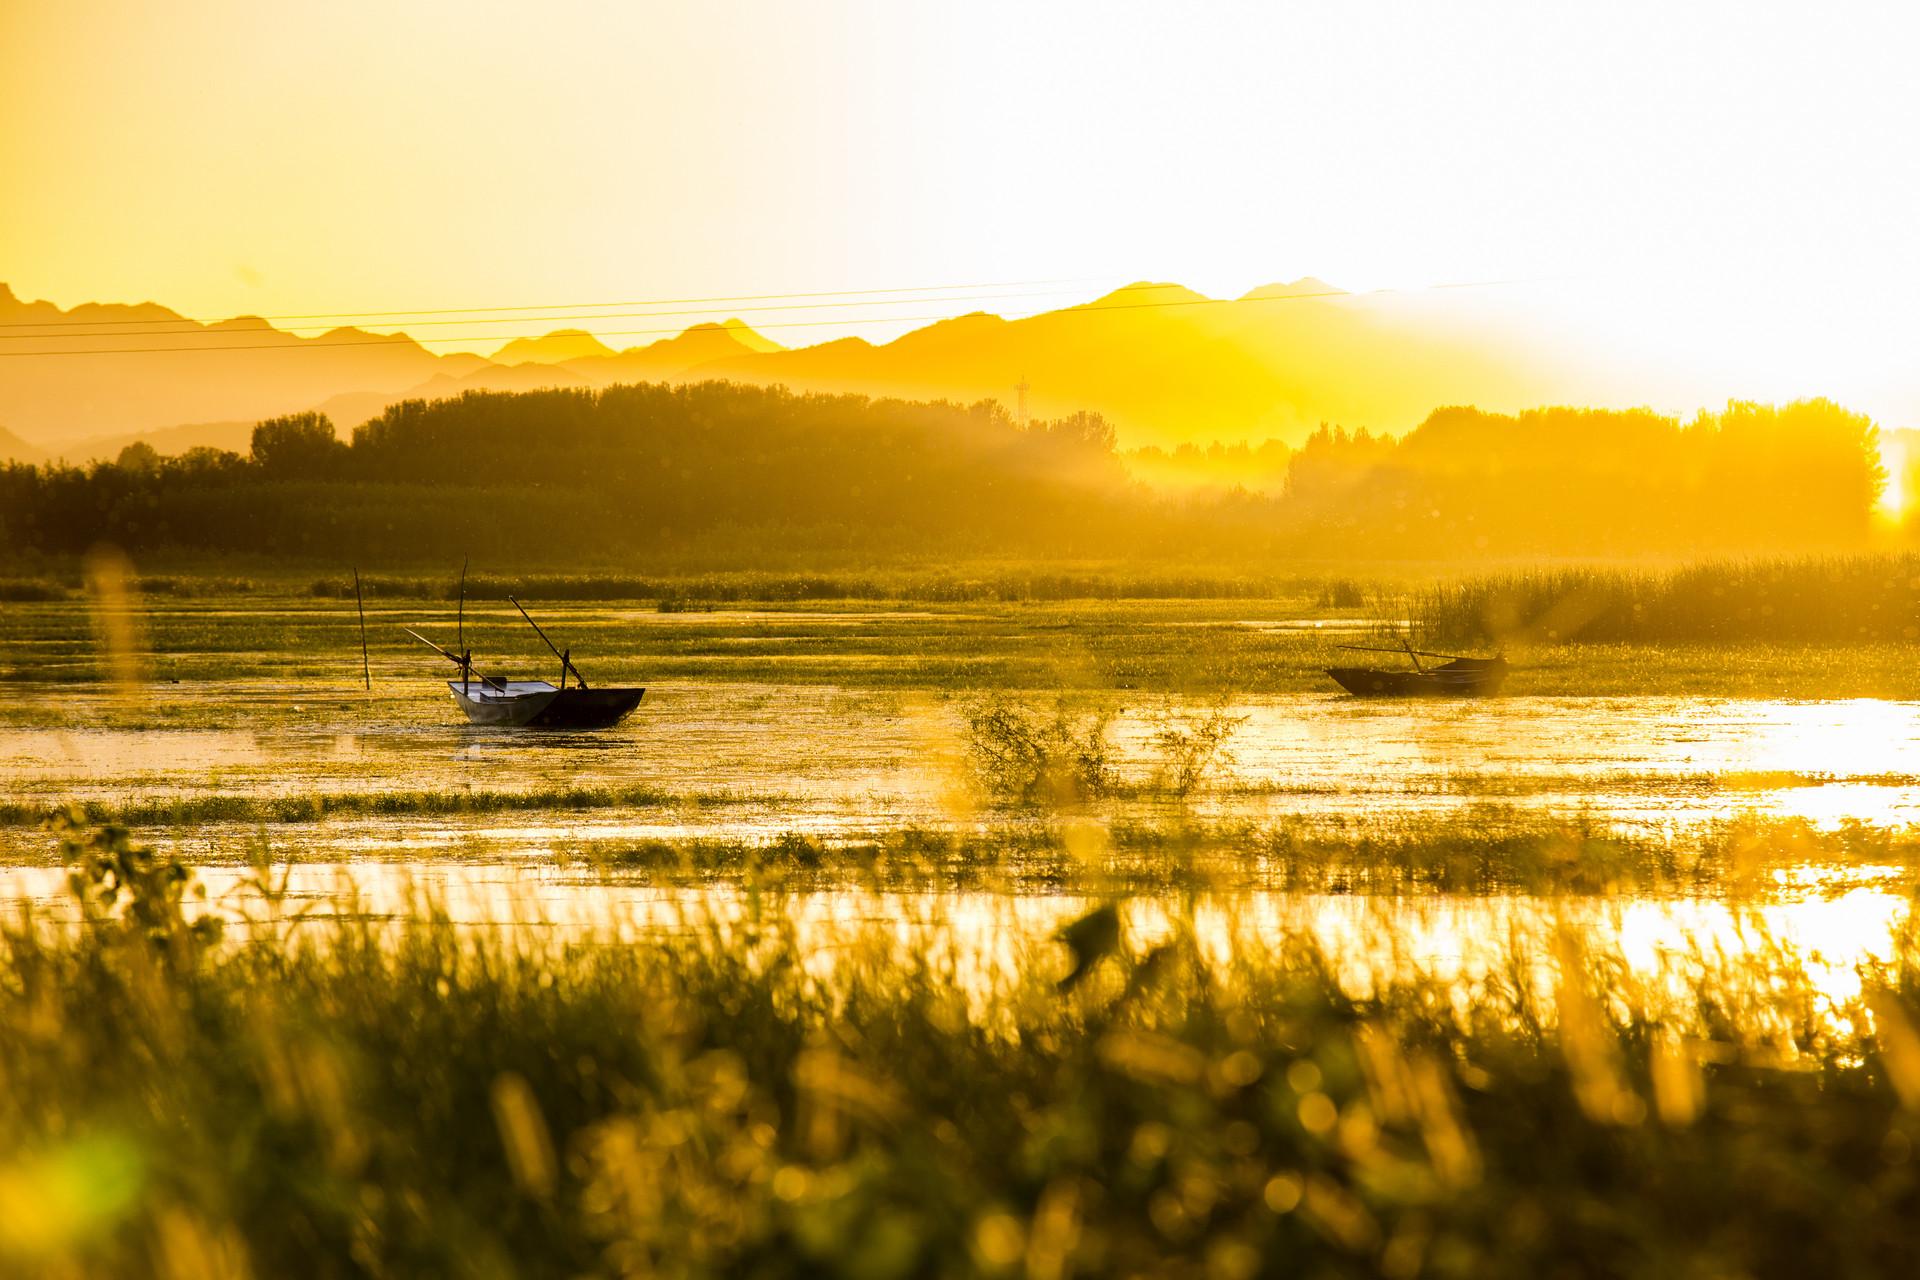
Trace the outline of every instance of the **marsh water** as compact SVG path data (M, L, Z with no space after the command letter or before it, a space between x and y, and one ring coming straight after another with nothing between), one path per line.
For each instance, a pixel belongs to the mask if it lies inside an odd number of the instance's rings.
M518 854L540 853L558 839L701 833L775 835L789 830L852 840L904 825L937 826L978 816L966 802L965 698L949 691L875 690L813 684L692 682L651 689L637 716L611 732L513 732L467 727L438 682L423 680L415 687L365 698L342 686L288 693L263 680L166 685L132 706L112 692L28 687L24 696L59 702L60 725L0 725L0 777L15 798L145 804L212 795L248 797L395 793L524 792L571 788L633 788L659 793L644 813L596 811L396 822L339 818L300 833L308 850L399 851L479 837ZM1437 812L1493 801L1630 828L1673 829L1743 814L1909 826L1920 813L1920 703L1872 699L1810 700L1691 697L1515 697L1469 702L1374 701L1321 691L1228 698L1081 697L1108 710L1120 774L1147 781L1157 766L1152 737L1168 717L1221 709L1237 721L1223 765L1187 807L1209 815L1336 814L1355 817Z
M141 835L194 861L221 909L245 915L245 850L260 843L294 864L295 897L326 904L350 875L363 910L390 913L425 891L460 920L608 930L741 927L762 899L730 880L697 885L583 868L582 855L648 840L704 838L764 843L796 832L836 846L911 828L965 832L1057 824L1062 816L983 803L968 774L966 714L986 692L964 674L1058 649L1060 680L1022 679L1001 695L1110 715L1115 771L1139 786L1072 819L1089 822L1336 820L1360 828L1498 811L1673 839L1731 818L1799 818L1816 830L1863 823L1904 830L1920 816L1920 700L1688 693L1651 680L1644 692L1588 696L1529 691L1523 667L1507 697L1473 702L1368 701L1342 695L1315 673L1318 619L1273 615L1208 631L1241 662L1279 653L1254 692L1211 686L1181 694L1112 673L1123 665L1058 621L971 612L741 610L688 622L605 605L557 610L556 627L628 640L613 669L650 686L641 710L620 728L596 733L501 732L465 726L435 668L403 651L383 651L372 690L256 638L289 619L338 628L338 608L227 601L154 626L148 678L135 687L69 679L84 657L85 618L52 605L0 627L16 678L0 726L0 788L29 807L78 800L157 813L171 802L391 796L395 803L304 821L237 819L158 823ZM1587 899L1196 890L1179 905L1144 894L1127 904L1128 935L1144 946L1182 911L1220 954L1305 934L1320 940L1354 984L1407 964L1465 981L1532 964L1568 923L1611 944L1651 975L1681 956L1783 947L1843 998L1859 965L1885 958L1907 917L1909 888L1897 867L1798 867L1753 900L1675 894ZM887 930L900 946L949 949L977 976L1042 959L1050 932L1100 898L1098 888L994 889L815 884L782 897L782 911L824 963L853 931ZM1148 786L1164 763L1156 733L1217 710L1235 721L1226 756L1193 794L1174 800ZM1 885L53 912L62 894L52 836L23 822L0 830ZM525 792L528 806L457 814L419 812L405 797ZM911 646L968 656L944 679L900 677L901 655ZM1178 606L1164 605L1126 638L1179 622ZM583 808L565 797L586 790L604 797Z

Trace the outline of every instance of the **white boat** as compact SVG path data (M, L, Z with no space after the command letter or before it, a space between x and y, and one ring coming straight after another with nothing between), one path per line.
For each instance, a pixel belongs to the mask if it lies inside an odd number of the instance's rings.
M571 661L570 650L558 649L516 599L512 602L561 662L561 684L539 680L512 680L485 675L474 668L470 652L464 648L456 655L408 628L406 632L461 668L461 679L447 681L452 696L473 724L503 727L605 728L616 724L638 706L646 692L642 687L590 688ZM464 635L464 573L463 569L461 611ZM566 684L570 674L577 684Z
M600 728L615 724L638 706L645 692L643 688L595 689L577 686L560 687L544 680L448 680L451 695L473 724L512 727Z

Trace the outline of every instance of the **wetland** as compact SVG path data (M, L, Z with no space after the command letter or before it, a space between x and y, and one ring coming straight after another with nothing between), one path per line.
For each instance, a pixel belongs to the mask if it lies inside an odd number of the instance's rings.
M1530 1274L1581 1258L1638 1259L1652 1274L1731 1257L1755 1274L1784 1274L1811 1232L1869 1274L1907 1246L1892 1207L1920 1202L1906 1154L1920 1132L1912 903L1920 867L1920 686L1894 643L1516 644L1505 695L1461 702L1352 699L1320 670L1375 623L1313 584L1267 598L729 601L690 610L625 599L529 602L595 682L646 685L642 709L609 732L504 732L465 725L435 663L400 628L449 639L454 608L432 596L371 599L365 685L354 602L292 583L18 600L0 607L0 880L11 905L0 1039L12 1045L0 1201L54 1215L44 1232L0 1227L0 1257L45 1268L144 1267L157 1231L267 1267L320 1240L378 1273L548 1257L552 1273L786 1274L811 1257L856 1274L1066 1274L1134 1256L1141 1274L1255 1275L1279 1250L1333 1274ZM503 599L468 601L463 632L484 670L550 679L552 662ZM1838 1243L1820 1178L1872 1185L1871 1226ZM1679 1230L1675 1181L1699 1161L1743 1162L1727 1184L1687 1192L1708 1237ZM57 1174L71 1165L127 1195L68 1205ZM1746 1213L1755 1198L1787 1216L1763 1230Z

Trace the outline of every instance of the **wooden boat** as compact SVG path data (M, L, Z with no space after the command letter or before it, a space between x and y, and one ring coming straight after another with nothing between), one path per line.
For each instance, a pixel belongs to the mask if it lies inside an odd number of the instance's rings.
M1414 670L1353 667L1327 667L1327 674L1351 694L1367 697L1461 697L1490 696L1498 692L1509 670L1504 657L1480 658L1430 653L1408 649L1404 650L1414 663ZM1427 666L1419 662L1422 657L1445 659L1440 665ZM1387 649L1372 649L1379 652L1400 652ZM1365 646L1343 646L1360 650Z
M539 680L501 679L478 672L473 666L470 649L454 654L408 628L408 634L461 667L461 679L447 681L450 692L471 723L484 726L589 729L611 727L637 708L645 693L644 687L592 688L571 661L570 651L557 648L517 600L509 599L561 662L560 684ZM576 683L568 686L569 674ZM464 603L462 599L462 638Z
M581 686L560 687L543 680L507 680L496 682L483 680L447 681L454 699L474 724L492 726L590 729L614 726L639 705L645 692L643 688L594 689Z

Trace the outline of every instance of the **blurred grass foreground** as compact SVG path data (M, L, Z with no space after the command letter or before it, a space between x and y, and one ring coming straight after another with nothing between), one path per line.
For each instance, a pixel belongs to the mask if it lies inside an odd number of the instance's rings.
M244 927L218 928L189 868L114 828L58 818L72 911L18 915L0 937L0 1274L48 1276L1191 1276L1892 1275L1920 1256L1920 988L1912 933L1847 996L1821 992L1789 953L1688 957L1662 991L1569 935L1531 971L1493 976L1468 992L1410 970L1355 995L1303 938L1222 957L1206 954L1189 919L1149 948L1091 916L984 986L944 956L903 951L884 925L822 964L801 949L774 882L736 925L666 931L618 945L532 925L457 925L429 900L396 917L354 911L350 885L325 917L301 919L265 865Z

